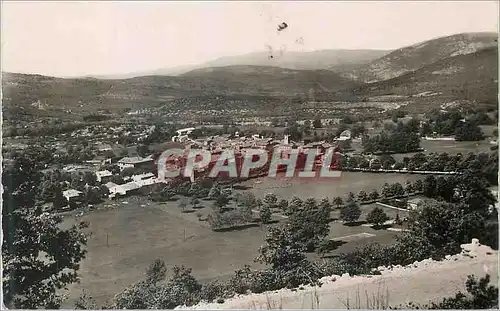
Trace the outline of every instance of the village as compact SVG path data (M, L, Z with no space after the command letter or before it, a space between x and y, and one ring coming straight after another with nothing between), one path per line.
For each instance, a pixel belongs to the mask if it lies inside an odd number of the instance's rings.
M217 2L192 5L174 1L70 4L8 1L2 4L2 107L2 307L6 309L150 310L225 309L498 309L499 194L498 189L498 3L468 1L402 4L342 2Z

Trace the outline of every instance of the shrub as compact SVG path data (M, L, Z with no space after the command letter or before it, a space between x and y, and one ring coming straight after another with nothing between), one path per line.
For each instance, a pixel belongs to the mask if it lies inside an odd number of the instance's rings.
M374 225L379 225L383 224L386 220L390 219L389 218L385 212L379 207L376 207L368 214L366 219L368 223L370 223Z
M355 202L351 200L352 201L348 201L346 205L341 209L340 215L340 219L345 221L348 222L353 222L359 219L361 212L359 205Z

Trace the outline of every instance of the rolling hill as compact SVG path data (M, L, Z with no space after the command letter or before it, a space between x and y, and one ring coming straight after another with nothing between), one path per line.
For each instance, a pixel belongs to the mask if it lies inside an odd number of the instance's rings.
M98 79L92 78L70 79L33 75L10 73L3 73L3 110L5 118L14 118L19 115L49 116L55 113L69 114L88 113L104 108L113 111L129 108L137 108L161 103L173 98L207 95L243 95L266 96L298 96L303 97L308 96L312 92L327 94L343 89L349 89L360 84L341 77L337 74L328 70L308 71L291 70L274 67L248 66L223 67L198 69L176 77L168 76L145 76L126 79Z
M203 68L194 70L181 75L180 78L196 78L226 86L233 90L238 90L239 93L249 94L253 93L276 96L294 96L308 94L311 92L332 92L353 87L360 84L348 79L344 78L333 72L328 70L296 70L265 66L253 66L237 65L239 66L215 67Z
M222 57L212 61L202 64L202 67L216 67L242 65L263 66L270 66L290 69L303 70L318 70L332 68L343 65L351 64L364 64L370 61L378 58L389 53L391 51L381 50L352 50L340 49L338 50L322 50L307 52L301 52L287 51L281 54L278 52L273 54L271 59L269 52L260 52L228 57Z
M497 41L498 34L494 33L463 33L430 40L399 49L368 63L363 65L344 65L335 69L344 77L366 82L372 82L390 79L418 69L436 62L447 58L476 52L481 49L488 47L497 46Z
M276 52L271 59L269 52L257 52L240 55L222 57L200 64L161 68L154 70L104 76L94 76L95 78L106 79L122 79L148 75L161 76L165 75L170 76L178 76L193 70L210 67L222 67L243 65L250 66L267 66L300 70L311 70L330 69L334 70L339 66L358 65L365 64L391 52L387 50L363 50L331 49L306 52L287 51L283 53Z
M388 80L366 84L353 90L357 94L371 95L370 96L387 94L406 95L410 95L414 97L424 97L434 94L459 99L463 99L483 101L496 100L498 92L498 47L489 47L473 53L458 55L434 62L419 69Z
M333 55L328 51L310 52L310 56L287 54L276 61L281 66L262 66L250 65L216 66L193 69L176 76L153 75L122 79L75 78L68 79L26 74L3 73L3 106L4 118L16 120L19 116L56 117L84 114L102 109L121 111L161 104L173 98L219 95L289 97L308 99L312 96L317 100L350 100L379 95L396 94L419 97L425 92L461 99L497 101L498 53L495 33L469 33L455 35L431 40L397 50L363 65L345 63L366 61L382 51L349 52L345 55L336 50L338 58L326 59ZM329 70L302 70L283 68L287 56L296 67L308 67L332 65L339 73ZM233 58L222 58L208 64L217 65L243 61L240 55ZM248 54L247 62L263 60L260 54ZM350 78L361 80L379 80L368 84Z

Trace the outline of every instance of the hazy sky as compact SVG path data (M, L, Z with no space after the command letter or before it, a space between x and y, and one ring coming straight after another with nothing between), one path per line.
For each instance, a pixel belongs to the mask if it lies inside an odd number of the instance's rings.
M90 2L33 2L2 2L2 70L7 71L37 73L62 76L123 73L204 62L218 57L266 50L267 44L277 49L285 45L287 50L348 49L393 49L440 36L463 32L486 31L498 31L498 1L428 1L381 2L372 1L358 2L207 2L112 2L108 1ZM290 26L287 30L277 33L277 25L284 21ZM302 44L296 42L300 37Z

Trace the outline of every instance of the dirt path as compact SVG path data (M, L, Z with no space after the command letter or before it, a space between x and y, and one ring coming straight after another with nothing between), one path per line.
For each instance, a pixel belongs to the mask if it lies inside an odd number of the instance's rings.
M297 291L283 290L261 294L242 296L231 299L222 304L201 304L193 308L200 309L288 309L323 308L344 309L348 307L353 308L385 308L405 304L411 301L419 303L427 303L431 300L439 300L444 297L451 296L460 290L465 292L464 284L468 275L472 274L480 278L489 272L493 284L498 284L498 252L492 251L486 247L481 246L481 251L478 251L477 257L473 258L461 255L453 255L450 259L440 262L424 261L412 267L403 267L383 271L382 275L367 277L338 277L332 282L332 277L324 278L323 286L314 288L309 286Z

